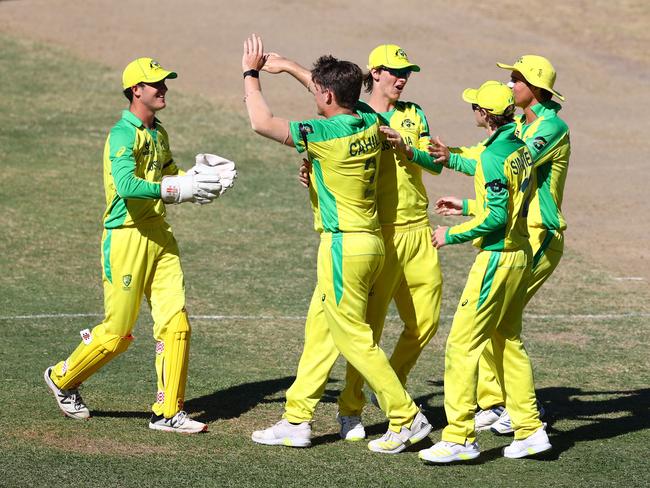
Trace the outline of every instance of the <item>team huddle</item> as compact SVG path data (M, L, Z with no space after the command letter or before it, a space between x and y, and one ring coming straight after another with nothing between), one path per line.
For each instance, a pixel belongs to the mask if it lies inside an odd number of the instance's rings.
M316 231L320 233L316 284L305 322L305 340L294 383L287 391L283 418L272 427L251 433L257 444L310 447L312 418L339 353L347 360L345 385L338 398L338 420L342 440L355 441L367 438L361 416L365 404L364 383L371 389L370 401L383 410L389 422L386 434L367 443L371 451L394 454L426 438L433 428L406 390L409 373L438 328L441 303L442 276L437 253L444 246L472 241L478 252L460 299L446 344L444 386L444 405L448 423L439 442L418 454L427 464L474 460L480 455L476 432L514 433L514 441L504 449L504 456L518 459L552 449L536 398L531 364L520 337L524 306L559 264L563 249L564 219L560 211L570 151L568 126L556 115L561 107L551 97L563 98L554 88L556 74L550 62L541 56L525 55L512 65L497 64L511 73L508 84L488 80L476 89L466 89L461 97L472 106L475 124L486 129L486 139L471 147L449 147L438 138L432 139L425 114L419 105L400 99L411 74L421 70L398 45L380 45L370 53L366 74L354 63L322 55L310 70L276 53L265 52L261 39L254 34L245 41L242 60L244 99L253 130L305 155L298 176L309 192ZM212 154L197 154L195 165L185 173L174 163L165 130L154 115L165 106L166 80L177 77L150 58L138 58L123 71L123 90L130 104L107 138L104 154L104 177L106 200L102 253L105 317L101 324L81 332L82 341L71 355L45 371L45 380L65 415L82 420L91 415L77 388L93 373L128 348L143 294L147 298L153 315L158 387L149 428L193 434L207 430L207 425L191 419L183 409L191 330L185 306L184 284L176 241L165 219L165 203L209 204L232 186L237 175L234 162ZM260 89L261 72L290 74L313 94L320 118L291 122L273 115ZM441 197L433 208L440 215L465 215L471 219L450 227L431 227L422 170L438 176L445 167L474 177L475 199ZM404 328L389 359L379 345L390 302L394 301ZM368 94L367 101L359 101L363 86Z

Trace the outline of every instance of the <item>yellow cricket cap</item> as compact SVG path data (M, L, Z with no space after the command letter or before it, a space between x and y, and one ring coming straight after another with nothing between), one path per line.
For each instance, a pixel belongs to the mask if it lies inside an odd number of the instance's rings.
M412 71L419 72L421 68L417 65L410 62L406 53L402 48L394 44L384 44L378 46L370 52L367 69L371 69L381 67L391 68L396 69L411 68Z
M544 57L536 55L523 55L512 65L501 63L497 63L498 67L509 70L519 72L531 85L548 91L557 97L561 100L565 100L564 96L553 89L556 78L556 72L549 60Z
M168 71L162 68L158 62L151 58L143 57L130 62L123 71L122 79L123 89L129 88L143 82L147 82L154 83L168 78L172 79L177 78L177 73L172 71Z
M490 113L496 115L501 115L509 111L511 106L514 111L514 99L512 91L506 84L491 80L484 83L477 89L468 88L463 91L462 96L463 100L472 104L476 104Z

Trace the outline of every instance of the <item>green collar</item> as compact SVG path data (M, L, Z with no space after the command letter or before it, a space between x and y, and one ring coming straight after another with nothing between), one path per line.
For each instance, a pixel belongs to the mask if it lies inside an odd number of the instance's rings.
M128 110L122 110L122 118L124 119L133 125L138 128L144 128L143 122L134 114ZM156 128L160 121L154 116L154 128Z
M509 138L514 135L515 128L516 126L515 122L511 122L500 127L485 141L484 145L487 146L493 142L498 139L504 139Z
M539 117L548 113L551 112L555 115L559 111L562 109L562 106L554 101L550 100L548 101L540 102L532 107L533 112Z

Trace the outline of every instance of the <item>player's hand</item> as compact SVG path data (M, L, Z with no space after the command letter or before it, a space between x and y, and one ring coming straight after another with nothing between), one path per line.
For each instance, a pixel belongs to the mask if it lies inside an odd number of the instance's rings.
M407 146L399 132L387 126L380 126L379 130L385 135L386 139L391 145L395 149L400 151L406 154Z
M438 199L435 203L434 209L437 214L445 216L457 216L462 215L463 204L462 199L451 196L443 197Z
M448 168L449 166L450 152L447 146L441 141L439 137L432 140L430 145L428 147L428 151L430 155L434 158L434 162L442 165Z
M288 59L278 54L273 52L265 53L264 52L265 62L262 68L263 71L273 74L281 73L285 71L287 66L291 61Z
M219 176L212 174L202 174L187 174L180 176L169 176L163 177L161 184L161 199L166 203L176 203L193 202L199 204L204 204L209 203L218 197L221 193L222 187L219 181Z
M302 186L309 189L310 183L309 175L311 171L311 164L308 160L303 158L301 166L299 168L298 179Z
M261 70L265 63L266 58L264 52L262 38L252 33L244 42L243 48L242 67L243 72L253 69L258 71Z
M439 249L447 244L446 241L446 234L448 227L444 226L436 226L433 232L432 237L432 242L433 246Z

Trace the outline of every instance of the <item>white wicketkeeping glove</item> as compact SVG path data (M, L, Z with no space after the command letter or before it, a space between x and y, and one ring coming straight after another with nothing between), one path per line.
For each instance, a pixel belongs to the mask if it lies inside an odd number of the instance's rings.
M234 185L234 181L237 177L236 167L234 162L217 155L211 154L197 154L196 159L197 165L194 167L199 167L199 171L202 166L206 166L210 168L210 172L215 170L219 176L222 187L221 194ZM198 164L200 159L202 160L202 165Z
M176 203L193 202L199 204L206 204L211 202L221 194L222 187L219 181L219 176L215 174L199 174L186 174L182 176L169 176L163 177L161 184L161 198L166 203Z

